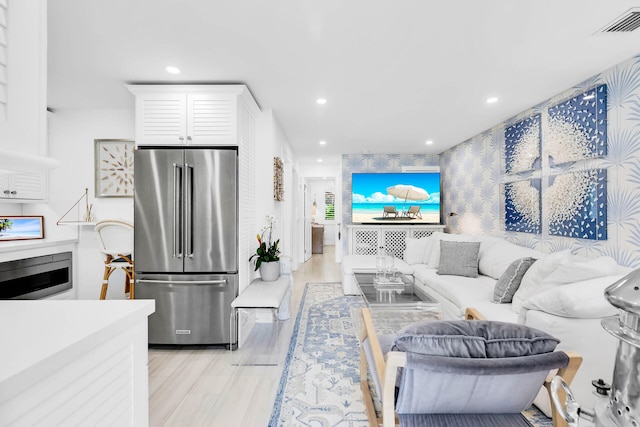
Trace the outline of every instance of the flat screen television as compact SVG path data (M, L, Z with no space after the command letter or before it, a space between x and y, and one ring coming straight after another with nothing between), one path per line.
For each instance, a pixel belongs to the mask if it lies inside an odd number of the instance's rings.
M423 172L387 173L352 173L352 222L362 224L380 223L389 224L441 224L440 187L440 174L439 170Z

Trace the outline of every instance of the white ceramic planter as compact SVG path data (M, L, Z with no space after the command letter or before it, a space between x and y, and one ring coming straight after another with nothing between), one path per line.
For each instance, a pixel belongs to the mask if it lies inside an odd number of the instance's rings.
M262 281L267 282L274 281L278 279L280 274L280 268L279 261L273 261L271 262L262 262L259 269L261 278Z

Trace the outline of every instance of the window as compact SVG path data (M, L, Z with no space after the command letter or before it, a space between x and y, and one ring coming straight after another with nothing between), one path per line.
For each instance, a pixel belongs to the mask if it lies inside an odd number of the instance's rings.
M325 192L325 220L334 220L335 218L335 194L330 192Z

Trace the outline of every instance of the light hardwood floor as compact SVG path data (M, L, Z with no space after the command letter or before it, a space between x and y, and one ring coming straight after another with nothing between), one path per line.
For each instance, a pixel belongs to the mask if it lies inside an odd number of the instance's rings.
M315 254L294 273L294 288L291 307L291 316L290 320L267 324L257 324L248 340L246 346L233 353L220 348L206 347L170 348L153 348L149 350L149 413L151 427L184 426L264 427L268 424L290 339L293 325L304 286L307 282L340 281L340 265L335 262L334 246L325 246L323 254Z

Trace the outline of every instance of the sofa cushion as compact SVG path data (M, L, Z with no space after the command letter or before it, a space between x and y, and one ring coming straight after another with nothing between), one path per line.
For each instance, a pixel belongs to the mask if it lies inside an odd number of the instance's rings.
M343 257L341 266L343 274L351 274L355 271L374 271L377 269L376 262L376 255L347 255ZM395 257L394 264L394 268L398 270L403 274L413 275L414 271L414 268L401 259Z
M454 320L456 321L425 321L413 323L400 330L395 339L393 350L403 351L435 356L442 356L468 358L497 358L525 356L552 352L560 341L543 331L512 323L480 320L476 321Z
M530 257L526 257L513 261L502 276L497 280L494 290L493 301L497 303L511 303L513 296L519 287L522 279L529 268L536 260Z
M444 275L454 275L474 278L478 276L478 254L480 242L454 242L441 240L440 243L440 259L437 274Z
M507 269L515 260L527 257L538 259L546 255L545 254L533 249L520 246L509 242L503 239L494 237L487 237L482 240L479 253L479 273L493 278L497 280L502 276Z
M591 259L573 255L568 263L560 265L550 274L545 278L545 287L549 287L563 285L617 274L618 266L616 262L613 258L606 256Z
M510 304L496 304L491 301L496 280L489 277L480 275L476 278L471 278L460 276L445 276L436 274L436 269L432 269L424 265L413 265L416 284L434 297L442 304L443 309L453 316L462 316L466 308L473 307L479 310L487 319L516 323L518 315L512 311ZM452 308L457 306L457 310Z
M495 283L495 280L485 276L479 276L476 278L472 278L461 276L445 276L437 274L437 270L423 265L416 265L414 268L414 276L417 281L423 284L427 290L431 288L447 299L451 301L458 307L466 308L469 303L483 300L490 301Z
M601 318L617 314L617 309L606 300L604 292L607 287L624 277L620 275L602 277L551 288L530 297L523 304L524 309L541 311L558 316L573 318Z
M429 242L428 237L418 239L414 238L405 238L405 250L403 255L403 259L406 263L411 264L419 264L423 262L425 252Z
M560 265L565 264L571 260L571 256L570 251L566 250L547 255L541 258L532 265L525 274L522 280L519 288L514 295L512 301L512 311L519 313L525 300L544 289L543 284L545 279Z
M434 240L429 260L427 265L432 268L438 268L440 263L440 246L439 242L443 240L446 241L469 242L477 242L481 241L481 236L466 234L452 234L437 232L432 233Z

